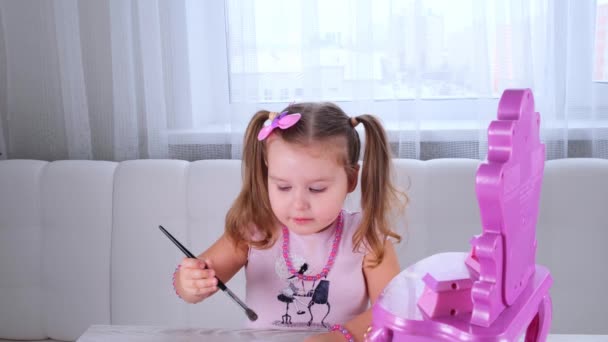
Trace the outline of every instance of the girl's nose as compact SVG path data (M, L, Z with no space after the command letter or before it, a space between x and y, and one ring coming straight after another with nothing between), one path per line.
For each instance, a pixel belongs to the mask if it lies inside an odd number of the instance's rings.
M302 191L296 191L294 201L294 205L295 209L300 209L298 210L304 209L308 209L309 205L309 202L308 195Z

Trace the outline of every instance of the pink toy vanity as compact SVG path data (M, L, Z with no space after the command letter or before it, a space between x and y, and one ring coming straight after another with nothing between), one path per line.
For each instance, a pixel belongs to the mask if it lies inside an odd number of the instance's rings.
M546 148L539 140L540 115L535 111L533 93L528 89L518 90L505 90L499 102L497 120L492 121L488 130L488 158L477 170L475 188L480 208L482 233L471 239L472 250L468 253L441 253L426 258L407 268L390 282L374 306L372 324L366 335L366 342L397 341L515 341L525 335L525 342L546 341L553 313L549 291L552 284L552 278L547 268L535 263L536 247L536 227Z

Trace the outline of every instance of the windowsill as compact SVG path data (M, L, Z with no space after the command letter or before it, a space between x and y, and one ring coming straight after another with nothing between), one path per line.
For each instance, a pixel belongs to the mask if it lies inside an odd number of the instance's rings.
M408 140L431 142L462 141L477 141L481 135L486 135L488 125L481 126L481 121L463 120L446 122L445 120L427 120L418 124L411 123L399 124L384 123L390 140L397 140L401 137ZM170 130L168 134L169 144L175 145L233 144L241 142L244 134L244 130L231 131L230 126L217 124L198 129L186 130ZM542 127L541 138L549 140L591 140L594 136L594 132L600 130L605 132L608 140L608 119L590 121L586 120L569 120L567 124L562 121L555 121L551 123L551 127ZM362 134L364 129L359 125L358 130Z

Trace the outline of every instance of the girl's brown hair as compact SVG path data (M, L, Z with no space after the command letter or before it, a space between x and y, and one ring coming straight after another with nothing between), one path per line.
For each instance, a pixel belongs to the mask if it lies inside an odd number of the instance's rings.
M333 103L296 103L283 110L289 113L301 113L301 118L297 124L285 130L275 129L272 133L278 135L286 142L306 145L319 142L335 142L340 138L346 149L341 161L350 180L357 173L361 147L359 136L353 124L362 123L365 129L366 141L361 174L361 198L362 220L353 237L353 245L356 250L363 245L374 254L373 265L383 261L385 240L390 237L400 242L401 237L391 229L387 214L393 209L395 204L405 204L407 197L393 186L391 179L391 154L385 131L380 123L374 116L366 114L351 118ZM264 110L256 113L251 120L246 131L243 144L243 158L242 162L243 180L242 189L226 216L226 234L235 243L246 243L255 248L269 248L274 242L274 236L277 220L272 211L269 200L268 191L265 140L258 141L257 136L264 123L269 117L269 112ZM254 230L258 234L255 238L251 235Z

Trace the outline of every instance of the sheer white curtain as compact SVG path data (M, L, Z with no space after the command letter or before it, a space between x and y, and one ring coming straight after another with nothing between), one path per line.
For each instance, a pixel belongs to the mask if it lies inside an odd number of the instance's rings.
M605 84L606 25L604 1L498 0L371 0L301 1L259 0L252 7L243 7L239 0L229 0L228 8L231 78L231 97L234 102L280 102L318 100L336 101L351 114L372 113L381 116L389 129L398 156L411 158L456 157L484 158L487 150L486 127L496 116L498 98L505 88L532 88L542 117L542 136L547 145L548 159L575 156L608 157L606 101L608 94ZM605 16L603 21L598 19L596 33L596 14Z
M495 115L498 98L504 88L532 87L542 119L542 138L547 145L548 159L578 156L608 158L608 43L608 5L605 0L456 0L334 0L330 1L232 0L199 1L195 0L0 0L0 158L125 160L139 158L239 158L242 133L249 117L258 109L279 110L292 101L334 101L352 115L371 113L379 115L387 126L396 156L410 158L461 157L484 158L487 150L486 128Z
M193 130L200 127L201 118L211 112L215 96L228 90L214 89L210 76L214 68L211 45L204 36L224 34L223 30L212 27L207 19L211 15L204 6L218 8L223 12L223 2L201 5L198 1L162 0L128 1L120 0L1 0L0 5L0 66L2 111L3 141L8 158L122 160L140 158L167 158L172 156L170 134L180 130Z

